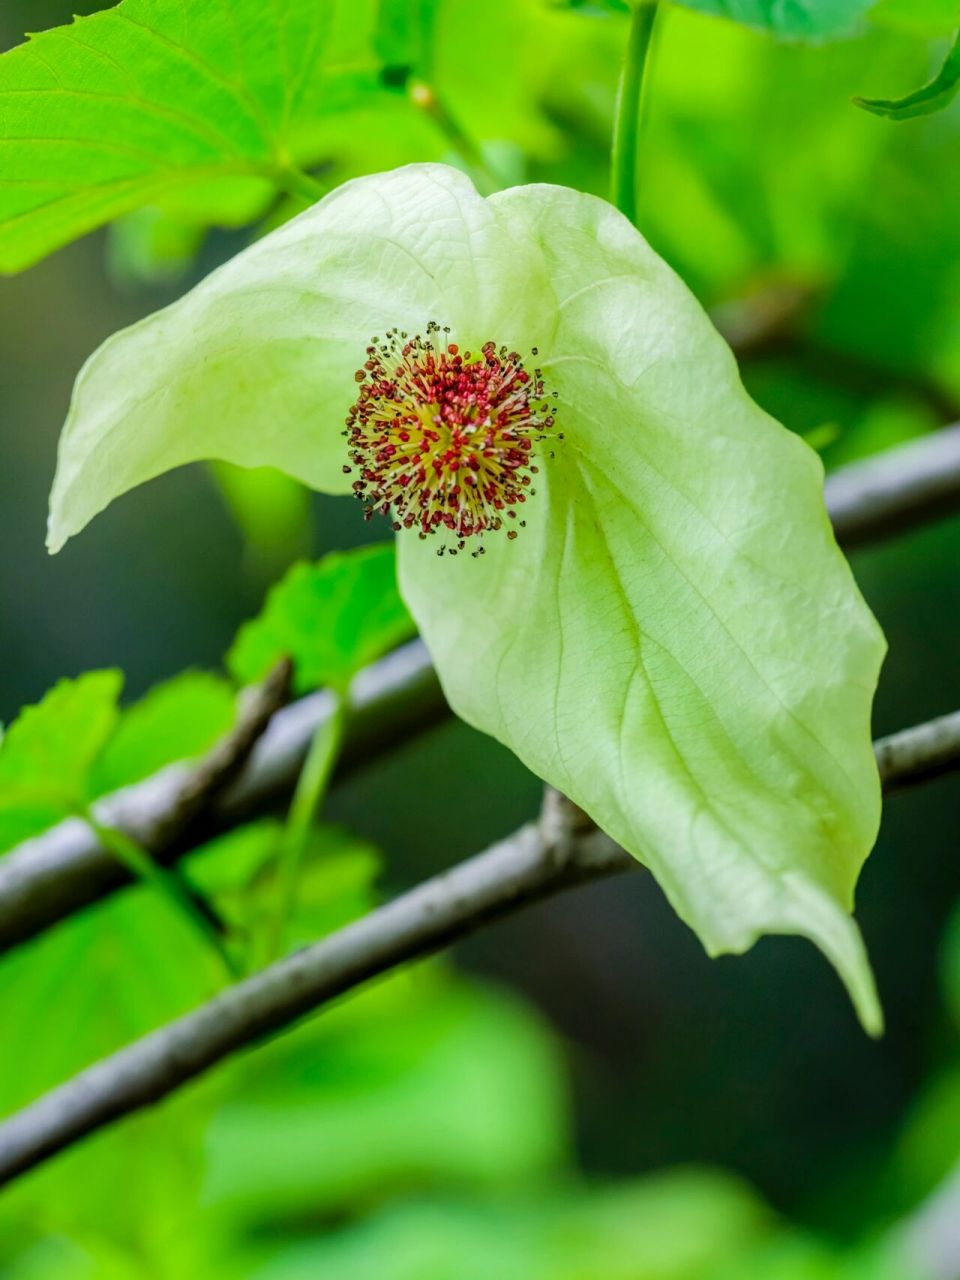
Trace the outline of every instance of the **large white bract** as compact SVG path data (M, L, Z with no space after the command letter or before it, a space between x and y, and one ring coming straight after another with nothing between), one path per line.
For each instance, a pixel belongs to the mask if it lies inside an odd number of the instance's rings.
M850 917L855 880L876 836L881 793L870 741L870 707L885 643L835 543L823 503L821 463L805 444L762 412L744 391L731 353L687 288L620 214L601 200L558 187L525 186L482 199L464 175L441 166L415 166L349 183L221 268L183 300L106 342L82 371L62 439L49 523L54 551L116 496L171 467L206 457L276 467L325 492L345 492L355 481L344 432L370 341L391 330L425 339L431 320L449 328L452 343L473 358L488 342L524 357L533 349L560 438L536 442L536 493L524 500L522 536L460 520L458 528L481 534L483 556L437 557L436 537L419 537L416 523L398 533L401 588L427 642L452 706L463 718L509 745L531 769L566 793L649 868L711 953L743 951L762 933L803 933L818 944L840 971L868 1028L880 1028L878 1003L858 930ZM431 448L465 459L484 443L481 434L432 440L429 400L414 406ZM425 475L435 456L415 440ZM468 403L454 424L473 423Z

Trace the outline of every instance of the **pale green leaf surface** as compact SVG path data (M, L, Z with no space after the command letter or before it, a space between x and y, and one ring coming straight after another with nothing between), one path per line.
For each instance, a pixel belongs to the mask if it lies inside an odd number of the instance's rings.
M188 671L155 687L136 703L124 709L116 728L93 765L87 785L87 795L92 798L139 781L171 763L197 757L209 749L232 725L235 712L235 691L228 681L209 673Z
M515 543L490 536L484 558L439 559L429 541L401 538L401 585L455 711L511 747L531 769L566 792L656 874L675 907L713 953L745 950L762 932L802 933L817 942L844 976L867 1026L879 1026L879 1010L859 934L849 916L856 877L877 833L879 785L869 734L870 705L885 644L833 539L822 498L822 469L812 450L756 408L740 384L733 358L693 297L632 227L605 202L561 188L528 186L482 200L463 175L439 166L416 166L352 183L232 261L178 304L106 343L80 377L61 449L51 513L51 546L57 547L116 495L158 472L201 455L277 466L325 490L343 488L341 426L366 338L392 325L420 333L432 317L448 324L465 347L491 339L525 350L538 346L565 437L543 461L540 492L527 506L528 526Z
M824 37L848 33L869 10L874 0L679 0L682 4L709 14L726 17L743 24L767 30L782 36L805 37Z
M396 587L394 544L384 543L350 552L331 554L315 564L299 562L269 593L262 613L241 628L227 658L229 669L240 682L251 683L262 678L281 657L288 656L294 661L296 691L301 693L327 685L343 690L356 672L413 634L414 625Z
M237 199L246 207L252 198L262 207L290 164L309 157L311 122L342 98L344 77L323 65L333 6L313 0L278 0L266 6L245 0L187 6L159 0L125 0L116 7L40 34L0 57L0 270L17 271L79 235L139 206L180 197L216 221L224 211L231 223Z
M473 316L493 314L522 334L536 323L537 299L516 290L514 281L527 273L528 252L507 242L464 177L442 166L411 166L379 179L350 182L219 269L178 302L109 339L80 372L61 442L51 508L48 545L55 552L113 499L146 480L184 463L213 457L247 467L272 466L327 492L349 492L341 425L357 392L353 377L371 337L392 326L423 327L426 318L441 316L458 330L468 328Z
M491 199L511 240L539 246L542 260L532 279L550 280L537 341L545 375L558 394L565 439L544 471L540 500L528 503L528 527L514 545L490 538L484 558L459 560L455 571L415 537L400 539L401 583L457 713L511 746L530 767L579 802L603 827L654 870L674 905L713 952L744 950L763 932L805 933L817 942L845 977L866 1024L877 1026L878 1013L859 934L848 918L856 876L876 836L880 792L869 736L870 703L885 645L832 538L822 498L822 470L812 451L758 410L742 389L732 357L690 294L629 226L604 203L559 189L527 188ZM519 343L515 329L497 326L495 335Z

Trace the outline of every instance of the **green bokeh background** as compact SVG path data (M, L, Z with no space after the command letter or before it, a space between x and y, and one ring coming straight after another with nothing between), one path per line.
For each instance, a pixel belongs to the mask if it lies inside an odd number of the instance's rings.
M892 797L857 902L886 1009L889 1033L877 1044L864 1038L828 965L802 941L767 939L744 958L709 961L643 874L581 890L486 930L444 962L389 982L29 1178L0 1207L0 1274L16 1277L153 1276L536 1278L671 1280L888 1275L872 1243L946 1176L960 1155L960 927L953 915L960 888L958 778ZM904 92L934 69L939 46L907 21L820 46L779 42L722 21L671 8L656 51L641 160L641 226L706 303L737 319L750 297L805 300L788 332L753 347L743 376L765 408L821 444L829 467L960 419L960 108L898 127L855 110L852 95ZM109 333L169 300L244 243L244 234L213 231L177 279L146 281L143 223L85 239L0 286L0 715L6 721L62 675L118 664L133 695L188 666L218 667L238 625L258 608L265 586L305 549L318 554L386 536L350 502L305 496L267 478L255 489L198 467L170 475L118 503L53 561L42 550L46 496L72 379L84 358ZM528 0L447 1L436 52L437 86L496 172L511 181L546 180L605 193L608 137L625 19L598 11L566 12ZM180 925L139 890L24 949L0 966L1 1110L13 1108L77 1067L202 997L209 977ZM315 932L362 909L380 850L379 892L395 892L483 847L536 813L540 784L498 745L451 721L336 789L327 813L357 838L328 835L342 874L318 879ZM878 734L960 707L960 521L952 519L854 556L854 570L891 643L875 712ZM397 93L331 122L325 182L414 159L451 159L448 142ZM0 13L0 45L69 17L61 0L8 0Z

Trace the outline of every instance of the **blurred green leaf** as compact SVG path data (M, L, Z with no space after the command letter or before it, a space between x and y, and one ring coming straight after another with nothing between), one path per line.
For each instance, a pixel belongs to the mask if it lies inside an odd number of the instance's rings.
M574 10L581 13L602 15L612 13L626 14L631 12L633 5L630 0L551 0L551 8Z
M906 398L873 398L865 408L829 446L825 452L828 469L832 469L921 437L937 428L941 424L928 406Z
M224 915L245 933L255 954L260 954L273 924L275 912L274 898L277 876L276 860L284 825L275 819L263 819L225 834L195 853L190 862L190 882L209 896L213 895ZM290 925L296 942L311 942L359 917L377 904L372 885L381 865L381 856L372 845L341 828L316 824L309 833L295 914Z
M694 1170L668 1174L610 1189L573 1189L555 1194L473 1202L451 1198L398 1205L312 1242L290 1246L254 1273L257 1280L310 1280L319 1275L337 1276L337 1280L533 1280L701 1280L712 1273L712 1264L752 1241L766 1226L765 1215L749 1192L731 1177Z
M256 878L276 853L276 842L283 828L282 822L273 818L264 818L229 830L196 850L190 861L190 880L205 893L216 895L249 891Z
M143 205L162 204L170 197L189 200L210 221L246 221L267 205L278 186L298 185L294 168L315 158L310 141L311 121L365 91L372 74L355 69L342 73L324 66L324 53L334 20L332 4L310 0L278 0L267 7L252 0L184 7L157 0L125 0L117 7L40 34L0 57L4 165L0 186L0 271L18 271L87 231Z
M781 0L679 0L682 4L709 14L727 17L737 22L767 30L782 36L820 37L843 34L853 29L875 0L799 0L786 4Z
M947 35L960 23L960 0L879 0L870 11L870 19L878 24L929 35Z
M579 113L582 99L604 94L603 80L609 78L611 101L623 36L620 22L581 22L576 15L547 6L544 0L444 0L436 8L427 61L416 68L420 78L427 79L446 116L469 138L486 162L506 185L527 180L527 155L554 160L568 145L549 98L561 100L565 115ZM431 159L460 165L464 161L436 119L394 90L358 99L354 108L316 120L316 149L330 164L320 176L326 188L358 175ZM413 50L409 17L403 17L404 5L391 0L391 12L401 15L401 28L382 49L400 58ZM360 32L373 12L367 42L368 52L383 12L369 0L355 0L347 9ZM608 162L609 127L604 125L603 166ZM505 150L510 164L502 164Z
M381 868L383 858L372 845L340 828L314 825L311 829L305 855L306 864L299 880L296 909L289 928L295 945L306 944L335 931L372 909L377 904L371 888Z
M431 68L434 27L441 0L379 0L376 26L372 46L388 68L397 71L405 69L427 79L433 73Z
M274 579L292 560L305 553L309 545L311 524L309 492L303 485L281 472L267 468L243 468L215 461L209 468L218 490L244 538L245 565L260 584Z
M912 1099L906 1125L899 1137L894 1153L893 1169L896 1177L895 1186L905 1210L932 1194L956 1167L960 1150L960 1064L953 1063L945 1070L922 1083L917 1095Z
M946 1006L956 1029L960 1034L960 908L955 908L950 918L942 938L940 959L941 973L941 982Z
M23 1104L30 1097L211 995L220 984L220 974L204 946L171 905L145 888L135 888L88 913L77 915L29 944L5 956L0 964L0 1016L8 1044L30 1045L30 1073L25 1075L17 1055L4 1054L0 1063L0 1110Z
M224 679L208 673L188 671L155 687L136 703L123 709L117 726L93 764L87 788L87 796L91 799L143 779L169 764L201 755L229 730L234 720L236 695L232 685Z
M895 1242L872 1244L850 1250L841 1250L798 1231L783 1228L766 1240L762 1240L754 1247L720 1258L703 1273L703 1280L920 1280L914 1268L904 1261Z
M227 657L228 668L240 682L249 683L261 679L282 655L291 656L295 665L295 689L301 693L326 685L343 690L357 671L413 634L414 626L396 588L394 544L384 543L346 553L333 553L315 564L297 563L269 593L261 615L242 626Z
M168 284L180 280L193 263L205 237L206 229L202 222L190 222L154 206L134 210L112 224L108 240L107 262L111 275L119 284L129 286Z
M960 91L960 34L958 32L939 72L933 80L922 88L897 99L870 99L857 96L853 101L866 111L897 121L901 121L935 113L947 107Z
M77 916L4 957L0 965L0 1018L8 1051L0 1056L0 1113L11 1111L88 1065L214 994L220 975L207 949L168 901L140 887ZM142 1276L145 1257L170 1250L166 1238L198 1196L201 1171L200 1138L215 1081L123 1125L70 1152L6 1193L5 1214L19 1213L25 1223L69 1234L78 1245L95 1248L98 1255L139 1263ZM89 1274L112 1276L104 1261Z
M232 1098L217 1114L208 1138L209 1172L205 1200L249 1229L277 1221L293 1221L306 1212L334 1212L397 1187L512 1186L542 1177L562 1165L568 1143L565 1089L553 1039L532 1012L514 999L455 980L435 968L397 976L351 998L260 1057L237 1065Z
M88 672L75 680L61 679L38 704L25 708L7 731L0 746L0 851L36 834L68 815L82 802L92 764L112 732L118 717L117 702L124 678L118 670Z

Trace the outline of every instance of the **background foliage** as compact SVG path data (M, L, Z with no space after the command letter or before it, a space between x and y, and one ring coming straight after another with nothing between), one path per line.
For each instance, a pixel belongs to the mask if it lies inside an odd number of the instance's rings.
M960 1157L960 937L956 779L891 801L862 887L860 913L888 1012L889 1036L876 1046L861 1037L831 976L800 943L769 939L745 959L709 963L643 877L589 889L496 928L457 955L389 980L23 1181L0 1209L0 1267L13 1278L94 1276L381 1277L622 1277L632 1280L809 1280L893 1275L884 1235ZM0 375L4 464L0 471L1 717L34 702L0 747L0 847L6 848L111 789L207 747L233 718L235 684L258 677L292 629L300 690L335 681L407 634L407 616L389 599L361 647L338 604L336 561L293 570L252 627L265 590L292 562L385 536L346 502L313 499L277 476L194 469L122 502L53 563L41 551L46 486L73 371L102 336L171 298L247 240L312 200L294 163L323 191L353 175L424 158L461 163L486 187L543 179L603 194L626 4L448 0L317 5L231 6L239 24L227 39L220 6L126 0L127 19L112 11L0 59L0 268L34 268L0 283ZM857 109L851 99L906 95L938 73L958 13L940 0L671 6L661 23L643 139L641 224L655 245L742 341L745 379L761 403L839 464L960 418L960 187L946 180L960 157L958 108L895 125ZM164 896L142 887L84 915L0 962L0 1106L11 1110L91 1060L212 994L224 977L218 958ZM470 853L531 815L539 785L493 743L451 723L334 792L308 850L292 941L316 937L363 911L374 899ZM960 705L956 658L960 528L955 520L854 558L856 572L892 643L878 702L878 733ZM280 825L265 819L196 855L188 875L230 921L242 964L268 946ZM70 17L60 0L11 0L0 14L3 47ZM348 567L383 603L382 551ZM758 306L787 315L778 335L750 345ZM303 643L325 618L329 650ZM105 229L50 258L48 253L94 227Z

